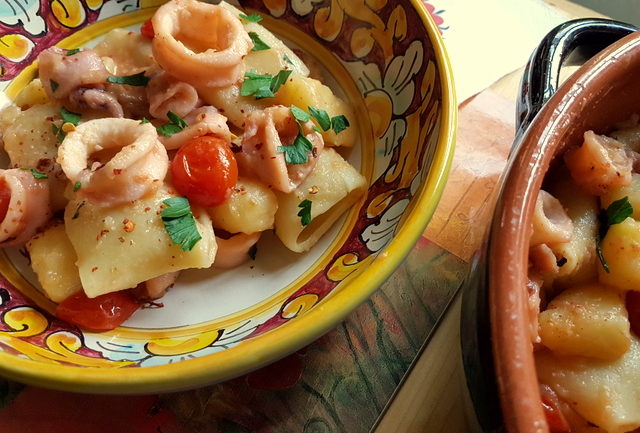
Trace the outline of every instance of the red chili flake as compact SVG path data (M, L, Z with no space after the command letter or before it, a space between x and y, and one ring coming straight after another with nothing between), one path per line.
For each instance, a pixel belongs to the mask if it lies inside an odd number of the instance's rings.
M122 171L122 169L113 169L113 174L116 175L120 175Z
M93 267L91 270L91 272L94 272L98 270L98 267Z
M134 231L135 229L135 223L132 221L126 218L123 220L124 230L125 232L130 233Z
M100 241L109 231L108 229L104 229L100 231L100 232L96 237L96 241Z

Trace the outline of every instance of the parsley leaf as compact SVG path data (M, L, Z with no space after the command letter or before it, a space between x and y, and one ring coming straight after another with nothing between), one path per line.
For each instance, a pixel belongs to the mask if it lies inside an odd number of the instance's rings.
M269 74L259 74L252 72L246 72L244 78L240 91L240 96L248 96L253 95L262 89L262 91L267 90L271 93L271 96L261 96L264 97L274 97L273 92L270 91L270 87L273 77ZM256 99L260 99L257 96Z
M294 65L293 61L285 54L283 57L283 60L288 63L292 65Z
M64 123L70 123L75 126L77 126L81 118L81 114L71 112L66 109L63 106L60 111L60 114Z
M296 214L301 218L301 226L307 226L312 221L311 214L311 207L312 203L309 199L305 199L297 206L302 209Z
M290 110L292 114L295 118L297 120L300 122L306 122L310 120L311 117L312 116L300 108L294 105L291 105Z
M336 134L337 134L341 132L346 129L350 126L350 124L347 118L343 115L338 115L340 116L335 116L331 118L331 123L332 127Z
M76 181L73 187L73 192L77 192L81 187L81 183L80 181Z
M317 108L310 106L308 108L311 115L316 121L320 127L324 131L328 131L331 127L332 122L328 114L325 110Z
M303 135L300 132L295 139L292 145L278 146L277 149L278 152L283 152L285 156L285 160L287 164L305 164L308 160L307 152L311 152L313 147L311 142Z
M170 121L156 128L158 133L164 136L169 137L176 133L181 131L189 125L185 122L182 118L176 114L168 110L167 115Z
M66 56L70 56L79 53L81 50L79 48L76 48L68 50L67 49Z
M604 270L608 273L611 273L601 248L601 243L608 231L611 225L618 224L622 222L633 214L633 208L627 196L615 201L608 206L606 210L602 210L599 215L600 228L596 240L596 252L599 260Z
M143 124L150 123L150 121L148 119L144 118L138 123Z
M627 196L623 198L615 201L610 204L606 210L607 222L609 226L611 225L620 223L633 214L633 208Z
M62 107L59 113L62 119L62 123L61 126L58 126L54 123L52 123L52 131L58 142L62 142L66 136L66 132L64 131L62 127L65 123L69 123L75 126L77 126L81 118L81 114L74 113L69 111L63 107Z
M173 197L162 201L167 207L161 213L161 217L166 231L173 242L180 245L183 251L190 251L202 238L196 227L195 220L191 211L188 199L184 197Z
M22 170L29 170L35 179L48 179L48 176L44 173L34 168L22 168Z
M127 76L111 76L107 77L106 81L111 83L118 84L123 84L133 86L146 86L149 81L149 77L145 76L145 71L139 73Z
M253 95L256 99L260 99L274 97L279 88L285 83L292 71L281 70L275 77L269 74L258 74L254 72L249 72L245 73L245 77L240 90L240 96L248 96Z
M271 47L263 41L262 41L257 33L253 32L248 32L248 34L252 41L254 46L253 47L251 51L261 51L270 49Z
M51 79L50 80L50 86L53 93L55 93L59 86L59 83Z
M239 14L239 17L244 20L250 22L256 22L254 23L260 22L263 18L261 15L257 14L254 13L254 14L247 15L243 14Z

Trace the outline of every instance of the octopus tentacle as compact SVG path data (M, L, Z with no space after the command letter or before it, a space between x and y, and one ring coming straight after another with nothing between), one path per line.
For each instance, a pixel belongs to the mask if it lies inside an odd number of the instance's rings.
M152 18L155 35L152 44L154 56L162 68L172 75L179 77L196 86L226 87L239 81L243 76L245 68L243 60L253 46L250 38L239 20L230 12L219 6L193 0L175 0L162 5Z
M78 194L101 206L108 207L132 201L155 191L160 187L168 169L168 156L164 147L158 140L155 128L149 123L141 124L138 120L107 118L88 121L78 126L75 131L70 132L60 146L58 154L58 161L66 175L72 183L80 182Z
M313 129L313 123L309 121L302 124L302 134L312 143L313 151L307 154L308 159L306 163L300 164L286 164L284 153L277 150L282 146L292 145L300 131L298 124L288 108L283 106L274 106L249 114L245 120L245 131L242 142L242 152L236 155L240 171L250 177L256 177L268 185L285 193L293 191L311 173L324 146L323 137Z
M28 241L51 217L49 185L46 179L36 180L29 170L15 169L0 170L0 182L10 191L10 199L6 215L0 224L0 247L16 246L21 245Z
M227 239L216 236L216 242L218 246L218 252L213 267L219 269L229 269L240 265L249 259L249 250L257 243L261 236L261 232L251 234L239 233Z

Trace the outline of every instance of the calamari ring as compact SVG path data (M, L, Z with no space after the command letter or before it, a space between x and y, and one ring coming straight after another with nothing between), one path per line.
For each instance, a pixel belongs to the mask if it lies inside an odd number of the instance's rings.
M156 60L165 71L196 86L225 87L238 82L243 76L245 68L243 59L249 52L253 45L249 36L240 22L232 13L219 6L193 0L175 0L164 4L158 9L152 19L155 36L152 42L153 53Z
M78 194L103 207L109 207L136 200L144 195L155 192L161 185L167 172L169 161L165 147L158 141L156 129L149 123L142 124L136 120L120 118L104 118L89 121L78 126L74 131L70 132L59 147L57 160L66 175L72 183L80 182Z
M6 215L0 224L0 247L4 247L21 245L28 241L51 217L49 185L48 181L44 179L35 179L30 170L14 169L0 170L0 180L11 193Z
M194 87L173 77L163 72L151 78L146 88L147 95L149 102L149 112L153 117L167 120L167 112L170 111L181 117L184 117L199 105L199 97L197 92Z
M216 135L230 141L231 139L231 133L227 124L227 118L221 114L213 106L205 106L194 109L184 119L188 126L184 129L168 137L162 136L158 137L167 150L171 150L178 149L192 139L198 137L206 135Z

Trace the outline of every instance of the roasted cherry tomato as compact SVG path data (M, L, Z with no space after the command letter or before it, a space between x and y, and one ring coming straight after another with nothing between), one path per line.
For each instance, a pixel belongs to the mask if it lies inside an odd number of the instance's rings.
M203 206L218 206L228 198L237 182L238 174L237 162L227 140L217 136L200 136L192 139L180 148L171 164L171 172L174 186L179 193L187 197L192 203Z
M141 305L132 295L129 291L122 291L114 292L102 295L95 298L88 298L83 290L63 300L56 308L55 315L61 319L86 329L97 331L107 331L116 328L132 315Z
M140 31L142 35L150 39L154 38L155 34L153 26L151 19L147 19L141 27Z
M0 179L0 223L5 218L7 213L11 197L11 193L4 179Z

